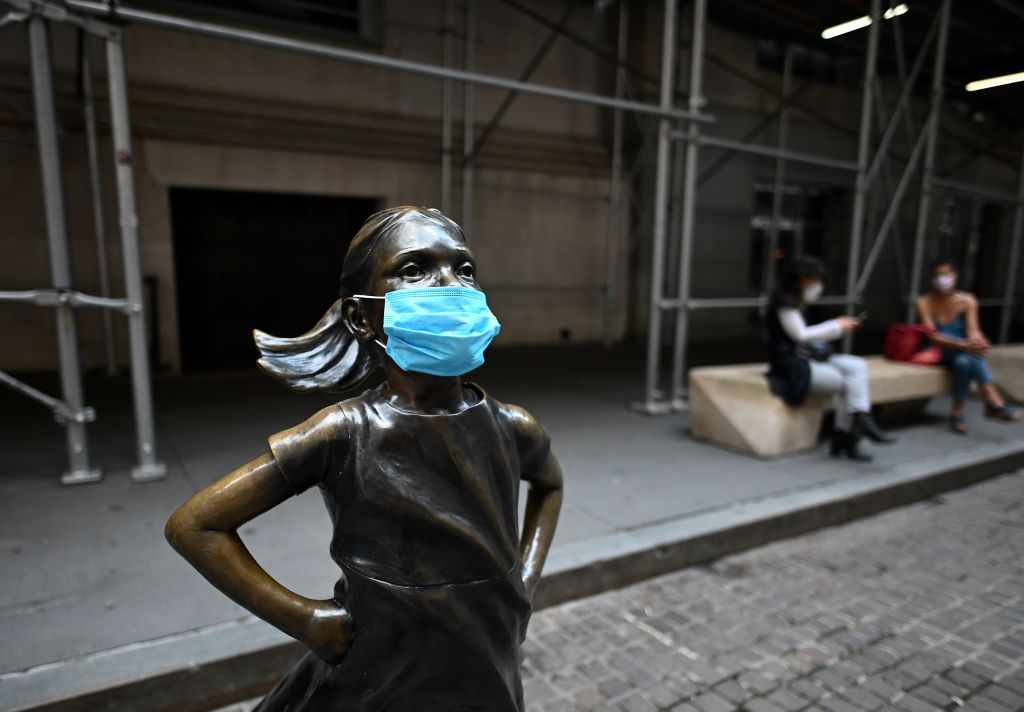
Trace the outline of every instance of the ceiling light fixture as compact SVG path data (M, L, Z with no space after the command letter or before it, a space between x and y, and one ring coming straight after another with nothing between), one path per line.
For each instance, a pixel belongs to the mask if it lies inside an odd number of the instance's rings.
M965 86L966 91L971 92L996 87L1018 82L1024 81L1024 71L1012 74L1006 75L980 80L972 81Z
M830 39L868 26L872 24L872 18L866 15L828 28L822 31L821 36L825 39ZM889 20L904 14L910 9L907 4L901 3L887 9L883 14L883 19Z

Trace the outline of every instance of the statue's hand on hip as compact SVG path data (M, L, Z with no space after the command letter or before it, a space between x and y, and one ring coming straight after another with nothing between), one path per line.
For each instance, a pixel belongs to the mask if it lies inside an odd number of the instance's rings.
M351 643L352 631L352 619L348 609L331 600L319 601L310 619L302 640L313 653L326 662L332 665L337 665L341 663Z

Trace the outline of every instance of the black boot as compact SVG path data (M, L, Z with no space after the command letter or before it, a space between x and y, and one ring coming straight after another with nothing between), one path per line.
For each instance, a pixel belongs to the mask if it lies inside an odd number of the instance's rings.
M832 457L841 457L850 459L859 462L871 462L873 457L859 449L859 443L860 437L856 432L837 430L833 430L830 449Z
M898 439L886 433L881 430L870 412L855 413L853 431L858 434L865 436L872 441L879 444L894 444Z

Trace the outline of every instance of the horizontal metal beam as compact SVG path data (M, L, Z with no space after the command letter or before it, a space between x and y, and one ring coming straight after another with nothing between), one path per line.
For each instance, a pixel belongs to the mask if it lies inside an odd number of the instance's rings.
M95 410L90 406L77 411L64 401L50 396L15 378L6 372L0 371L0 382L51 409L59 422L72 422L84 424L95 420Z
M58 307L62 306L81 307L91 307L116 310L130 315L141 312L142 306L129 300L94 296L68 289L35 289L33 290L0 290L0 302L10 302L29 303L41 306Z
M1009 203L1015 203L1019 202L1018 197L1012 193L975 185L974 184L942 178L933 177L931 181L933 185L959 192L974 194Z
M855 162L832 158L808 153L786 150L780 150L759 144L747 143L703 134L696 139L698 144L716 147L730 150L785 159L783 160L805 163L854 172L858 169ZM673 131L670 137L676 140L688 140L687 132L682 131Z
M512 91L553 99L585 104L680 120L714 121L713 117L705 113L674 109L664 109L656 105L545 85L526 82L376 54L288 37L131 8L120 5L114 6L92 0L66 0L67 7L115 20L192 33L200 35L361 64Z
M692 298L685 301L687 308L692 311L712 309L730 309L763 307L769 303L769 297L752 297L748 298ZM848 298L844 296L820 297L815 303L816 305L831 306L840 306L848 303ZM660 309L673 310L678 309L682 302L677 299L664 299L659 302Z

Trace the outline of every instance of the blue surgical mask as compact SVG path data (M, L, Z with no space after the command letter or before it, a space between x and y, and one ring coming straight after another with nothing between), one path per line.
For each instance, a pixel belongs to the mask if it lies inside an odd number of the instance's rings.
M443 376L458 376L477 368L484 362L483 352L500 330L500 324L488 307L484 293L467 287L451 286L402 289L388 292L384 297L365 295L353 295L363 299L385 299L383 324L384 332L388 337L387 344L376 341L397 365L404 370Z

